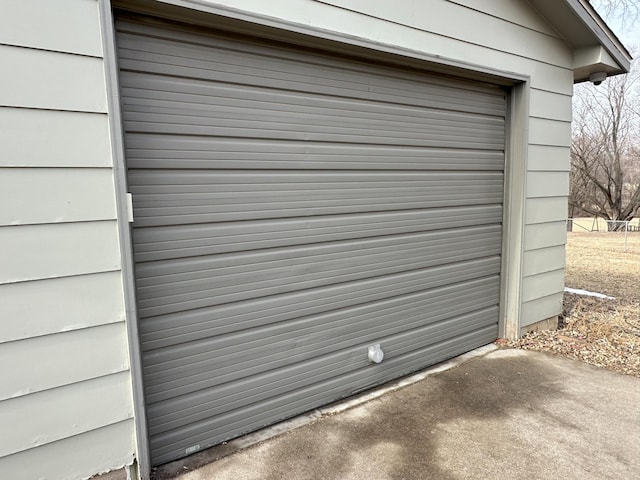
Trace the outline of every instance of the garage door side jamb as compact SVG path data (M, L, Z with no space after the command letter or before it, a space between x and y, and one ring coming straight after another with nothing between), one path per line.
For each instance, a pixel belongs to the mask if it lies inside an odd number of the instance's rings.
M99 0L99 7L104 53L104 62L108 116L113 161L119 241L121 250L123 285L130 367L132 382L136 454L138 472L132 472L132 478L150 479L150 450L144 396L142 369L142 359L139 338L135 290L134 263L131 230L129 218L128 192L124 145L124 134L122 122L119 89L117 54L115 38L115 29L111 0Z

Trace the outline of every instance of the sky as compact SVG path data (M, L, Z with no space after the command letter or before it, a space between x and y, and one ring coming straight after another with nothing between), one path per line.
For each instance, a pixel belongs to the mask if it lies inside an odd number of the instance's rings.
M606 19L608 25L622 42L627 49L636 51L636 57L640 48L640 22L636 22L635 29L628 28L624 30L621 27L619 19Z
M607 15L599 6L598 1L592 1L592 3L598 12L605 20L609 26L627 48L636 52L636 56L640 56L640 18L635 18L635 21L631 25L628 19L625 26L623 22L619 12L614 12L610 15ZM632 3L640 2L640 0L627 0ZM640 4L637 11L640 13Z

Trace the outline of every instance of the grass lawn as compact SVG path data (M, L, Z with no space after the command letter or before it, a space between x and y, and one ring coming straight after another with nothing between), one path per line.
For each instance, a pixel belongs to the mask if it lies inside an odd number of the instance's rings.
M621 232L574 232L567 232L566 266L565 283L567 287L578 288L607 294L623 301L640 302L640 232L627 232L627 246L625 251L625 234Z

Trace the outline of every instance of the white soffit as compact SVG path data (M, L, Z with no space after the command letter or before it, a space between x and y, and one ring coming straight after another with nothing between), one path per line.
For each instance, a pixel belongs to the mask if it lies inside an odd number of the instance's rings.
M529 0L536 8L556 29L574 49L574 82L581 82L587 80L590 74L596 72L605 72L609 75L623 74L629 71L632 58L629 52L591 5L588 0Z

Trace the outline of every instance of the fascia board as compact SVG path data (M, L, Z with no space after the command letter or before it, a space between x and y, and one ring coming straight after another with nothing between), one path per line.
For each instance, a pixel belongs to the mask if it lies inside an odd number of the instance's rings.
M599 42L617 63L620 68L620 73L628 73L630 69L632 57L628 51L611 30L606 23L586 0L564 0L567 4L575 13L580 20L593 34Z

